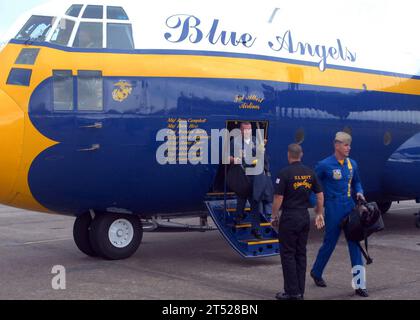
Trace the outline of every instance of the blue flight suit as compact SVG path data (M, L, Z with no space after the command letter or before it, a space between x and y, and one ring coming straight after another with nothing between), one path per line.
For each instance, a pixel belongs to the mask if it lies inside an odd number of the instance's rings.
M315 169L317 175L324 188L325 204L325 221L326 229L324 239L312 269L313 274L320 279L330 257L335 248L341 232L341 221L354 209L355 204L352 198L352 191L363 194L357 163L353 160L349 158L345 159L343 165L336 159L335 155L333 155L319 162ZM361 252L356 242L348 241L348 247L350 255L352 267L357 266L363 266L363 262Z

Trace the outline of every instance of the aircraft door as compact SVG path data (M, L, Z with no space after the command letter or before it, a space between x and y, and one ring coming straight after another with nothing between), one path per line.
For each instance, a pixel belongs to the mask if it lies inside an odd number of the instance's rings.
M226 128L230 133L235 129L240 129L241 123L246 122L250 123L252 127L252 136L256 138L259 141L263 141L266 145L268 138L269 121L265 120L226 120ZM212 193L222 193L226 192L232 194L231 190L225 186L226 181L225 177L226 177L229 165L225 165L221 164L218 169L211 192ZM222 146L223 150L223 153L230 152L230 143L232 142L226 140L224 146Z

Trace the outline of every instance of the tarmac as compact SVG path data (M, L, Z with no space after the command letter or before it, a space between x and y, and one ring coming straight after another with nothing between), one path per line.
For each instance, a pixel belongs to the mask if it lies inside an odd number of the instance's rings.
M109 300L268 300L273 300L276 293L284 288L279 256L249 260L245 260L231 248L218 231L182 233L145 233L139 249L130 259L119 261L108 261L88 257L79 251L73 241L72 232L74 218L63 216L38 213L0 206L0 299L5 300ZM316 287L308 274L322 241L323 232L317 231L313 224L313 215L308 250L308 269L305 299L312 300L390 299L394 300L420 299L420 230L415 227L413 214L419 211L420 205L413 202L403 202L393 205L389 213L384 216L385 230L372 236L369 242L369 252L375 262L367 267L367 280L370 298L355 297L351 284L351 269L347 246L343 234L325 271L324 278L328 285L327 289ZM65 282L60 283L63 289L54 289L53 267L58 265L65 267ZM196 218L187 222L196 222Z

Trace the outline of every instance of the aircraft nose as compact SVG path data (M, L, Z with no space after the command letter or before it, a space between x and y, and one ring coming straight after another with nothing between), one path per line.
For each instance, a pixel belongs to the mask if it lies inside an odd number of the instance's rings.
M11 201L14 195L15 183L21 159L23 143L24 121L24 113L14 100L2 90L0 88L0 203L7 204Z

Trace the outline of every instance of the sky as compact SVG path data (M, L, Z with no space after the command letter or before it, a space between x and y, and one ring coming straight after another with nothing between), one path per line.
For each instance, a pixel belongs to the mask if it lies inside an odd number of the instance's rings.
M12 26L16 19L24 12L43 3L47 0L16 0L12 1L8 0L0 0L0 41L4 41L4 34L8 29L8 28Z
M420 41L417 41L417 32L419 27L418 13L420 9L420 0L352 0L350 3L346 0L316 0L315 5L318 6L323 5L327 8L333 3L343 5L343 12L352 13L348 16L359 17L353 21L342 22L334 20L335 17L331 17L330 21L320 21L310 13L307 20L302 19L305 15L305 11L302 11L300 15L295 18L300 21L307 22L298 24L305 29L301 32L309 33L311 29L311 25L329 24L332 30L336 26L343 30L347 30L351 33L345 37L354 42L352 38L357 38L362 34L372 39L372 46L376 47L379 43L383 48L371 51L380 52L385 52L391 51L415 53L420 52ZM21 14L49 0L0 0L0 44L6 42L5 34ZM290 1L270 0L285 5L289 3L299 6L307 5L314 2L310 0L296 0ZM358 27L365 25L360 21L371 21L371 26L363 30ZM211 0L215 3L223 3L227 0ZM416 65L418 65L420 59L416 53ZM255 0L246 0L253 4ZM210 1L208 0L190 0L193 1ZM237 1L246 2L245 0L235 0ZM60 2L63 0L55 0L54 1ZM409 11L406 5L411 8ZM392 16L392 21L388 18Z

